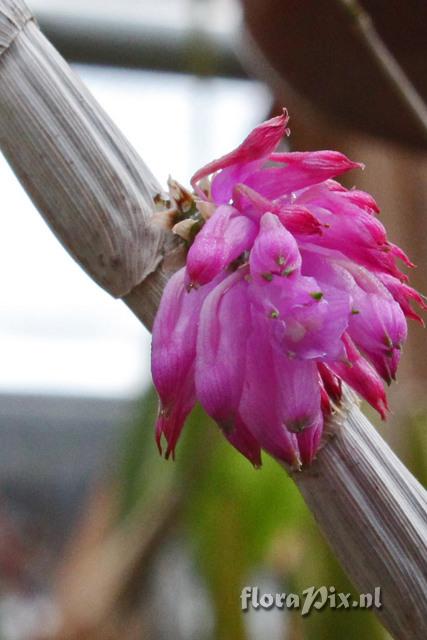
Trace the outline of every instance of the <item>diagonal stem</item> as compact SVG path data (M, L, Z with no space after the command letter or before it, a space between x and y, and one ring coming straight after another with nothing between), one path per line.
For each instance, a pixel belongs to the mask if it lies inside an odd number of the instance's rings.
M376 587L380 587L382 607L375 612L395 639L402 640L420 640L427 636L426 606L423 594L427 593L427 493L391 450L353 401L349 401L344 421L336 427L336 434L319 454L312 467L292 476L333 550L356 587L362 592L374 593Z
M338 4L344 9L352 22L357 33L374 61L380 69L397 96L402 100L416 125L422 139L427 140L427 106L423 98L418 92L413 83L385 43L376 29L371 17L358 0L337 0Z

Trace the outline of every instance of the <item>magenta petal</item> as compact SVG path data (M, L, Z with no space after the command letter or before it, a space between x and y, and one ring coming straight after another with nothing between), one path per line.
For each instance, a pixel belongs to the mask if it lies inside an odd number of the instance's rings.
M320 285L318 294L322 294L321 300L315 300L314 304L298 307L293 310L285 324L285 329L282 336L282 343L286 350L300 358L309 359L339 359L343 353L341 338L348 325L351 308L351 298L347 293L325 285Z
M318 219L305 207L298 204L291 204L287 202L273 201L266 198L244 184L238 184L233 191L233 201L235 206L243 213L256 221L265 213L270 212L277 215L285 228L293 234L298 234L309 235L322 233L322 225Z
M258 223L263 215L268 212L279 215L281 213L282 205L266 198L256 191L245 184L240 183L235 186L233 193L233 204L245 215L249 217Z
M297 438L302 464L307 465L311 464L319 448L320 443L323 430L323 416L320 411L316 421L311 427L310 427L297 434Z
M260 226L260 230L253 244L249 261L251 274L255 277L261 277L267 280L271 280L273 275L287 277L300 271L301 263L301 258L295 238L283 226L277 216L271 213L265 213L261 219Z
M416 290L388 274L378 274L378 277L401 307L403 312L406 316L418 321L424 326L424 320L415 312L411 306L411 302L417 303L420 308L424 310L427 309L427 305L425 299Z
M253 283L249 290L255 308L261 316L269 320L272 340L290 357L302 359L336 359L343 356L343 349L341 338L348 325L351 308L351 296L345 291L341 291L325 284L321 285L313 278L297 276L283 281L277 278L264 284Z
M318 301L315 296L319 291L319 285L315 279L296 275L295 277L285 279L274 275L272 279L259 278L252 281L248 290L254 313L258 314L263 318L285 321L295 308L317 305Z
M349 190L339 183L332 179L326 181L324 183L328 190L334 192L339 192L341 197L351 202L366 211L372 214L379 214L380 209L374 198L368 193L354 188Z
M346 362L336 362L330 365L334 372L338 375L368 402L377 410L383 419L385 419L388 406L383 383L379 375L375 370L359 352L349 336L346 333L343 338L346 350Z
M358 287L354 291L353 300L356 312L351 317L348 332L351 338L355 343L368 357L380 375L389 383L395 378L398 363L402 346L407 336L407 324L403 313L400 307L388 293L389 298L384 295L364 292Z
M415 266L404 251L399 247L396 245L392 243L388 243L389 245L390 251L391 253L394 257L399 259L410 268L414 268Z
M276 351L276 370L278 374L281 399L280 407L282 420L288 430L298 434L304 431L319 426L319 422L323 422L320 406L320 390L317 367L315 363L307 362L278 356Z
M321 408L324 418L327 418L332 415L333 410L330 398L322 383L320 383L321 403Z
M332 282L336 288L348 292L352 300L352 311L349 319L348 334L355 343L367 356L378 372L389 383L395 376L401 348L407 336L407 324L403 313L399 305L377 277L366 269L348 260L344 260L339 264L328 264L321 261L321 254L317 255L310 250L303 252L303 263L308 269L309 273L316 272L320 281Z
M351 169L358 168L364 168L363 163L354 162L340 152L331 150L317 150L319 151L291 152L278 152L270 154L270 159L274 162L283 163L290 167L295 167L309 171L318 178L317 182L328 180L329 177L337 176Z
M310 239L311 243L330 251L331 258L338 251L354 264L362 266L375 273L387 273L401 279L405 279L404 275L399 271L389 250L388 244L379 244L374 241L370 232L350 219L337 219L331 213L323 212L317 208L313 210L320 220L328 225L321 237Z
M298 198L298 203L309 207L319 220L327 226L321 237L312 240L319 246L340 251L353 261L379 273L385 272L402 279L403 275L396 266L393 246L387 240L385 230L379 220L351 202L343 198L341 192L332 192L320 185L302 193Z
M233 421L228 428L222 427L222 431L227 439L233 447L247 458L255 467L259 468L262 464L261 457L261 450L259 442L252 434L242 419L238 412L234 417Z
M380 211L380 209L374 198L369 194L365 192L360 190L353 189L341 193L341 197L347 200L356 205L365 211L371 214L378 214Z
M165 397L171 397L176 394L176 382L185 379L194 361L195 355L195 345L197 320L200 307L200 297L197 292L192 292L191 299L184 286L185 271L184 267L172 276L165 288L153 327L152 354L152 368L153 380L160 394Z
M236 209L228 205L221 205L208 220L196 237L187 255L187 285L195 287L209 282L222 271L234 260L250 247L257 233L257 227L252 221L245 217L239 215Z
M286 462L295 468L300 464L298 441L296 434L317 426L322 419L320 404L320 390L316 364L292 360L272 347L266 320L255 317L253 331L248 342L245 383L240 408L240 412L246 424L263 448L275 457Z
M219 425L227 439L256 466L260 466L261 462L259 445L247 428L238 412L243 385L246 354L246 345L250 329L249 316L249 302L246 290L248 285L241 272L235 272L220 283L207 297L202 308L198 333L195 383L198 397L204 409Z
M167 446L165 453L165 458L174 457L175 448L184 424L187 417L195 405L196 399L194 384L194 369L191 369L186 377L181 383L178 394L168 399L166 403L161 402L156 423L156 440L160 453L162 453L162 436L166 438Z
M271 346L268 333L259 322L253 328L248 344L244 386L240 406L240 414L251 433L263 448L274 457L287 463L292 467L299 468L300 464L299 451L296 436L287 430L283 423L281 412L282 398L279 375L275 363L276 357Z
M368 243L373 242L380 245L387 243L387 238L385 229L381 222L377 218L372 215L372 211L367 211L365 207L359 206L358 202L359 198L353 196L358 192L344 191L331 191L325 184L321 184L306 190L300 193L297 199L298 204L304 204L310 208L316 207L316 210L330 213L334 215L327 218L326 222L330 224L348 223L359 228L359 233L362 233Z
M214 179L212 183L212 196L214 201L219 204L228 202L231 197L235 183L241 182L252 172L261 165L278 144L285 134L288 120L287 112L285 112L280 116L275 117L263 123L254 129L237 149L208 164L197 172L191 179L191 183L196 192L205 197L198 187L198 183L205 177L211 175L219 170L223 170Z
M210 290L210 286L188 293L185 286L185 269L183 268L172 276L165 288L153 327L152 342L152 358L151 363L153 381L160 398L160 411L156 430L159 447L162 433L164 434L168 443L167 456L173 451L186 417L191 410L195 402L194 369L198 320L202 302Z
M330 367L323 363L319 363L318 368L324 387L328 395L335 403L339 403L341 399L342 395L342 385L340 377L334 374Z
M343 193L347 193L348 189L340 183L337 181L333 179L329 179L324 182L324 184L330 191Z
M250 329L248 318L250 311L246 289L248 285L240 272L234 272L213 289L204 302L200 316L197 344L196 375L196 386L198 398L209 415L219 423L225 425L233 419L238 410L244 379L244 365L246 357L246 345Z
M318 310L310 309L296 309L276 335L284 351L291 357L307 360L334 359L342 357L343 351L340 339L348 323L347 317L342 315L342 308L337 309L340 315L334 320L333 310L327 307L328 302L324 301ZM316 331L311 331L311 327L316 327ZM329 339L328 330L332 333ZM343 303L347 307L345 299Z
M276 212L283 225L293 234L300 235L322 235L325 225L321 223L315 215L306 208L299 205L290 205L286 207L284 205L280 210Z
M341 174L353 168L363 166L351 161L341 153L328 151L321 151L317 152L298 152L279 154L273 154L269 157L277 161L286 162L286 167L270 167L259 170L251 174L244 182L265 197L273 200L279 197L305 188Z

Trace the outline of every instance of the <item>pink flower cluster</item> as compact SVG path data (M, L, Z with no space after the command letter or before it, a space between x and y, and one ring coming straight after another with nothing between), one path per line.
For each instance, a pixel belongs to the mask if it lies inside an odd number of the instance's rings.
M347 190L332 178L361 165L334 151L276 153L278 144L287 132L287 113L259 125L236 150L198 170L191 182L201 205L213 212L197 235L188 252L186 267L175 273L165 289L153 329L152 372L161 403L157 426L158 445L164 435L167 443L166 457L173 453L185 420L197 400L218 424L228 441L255 465L261 464L261 449L296 469L312 461L320 445L324 422L340 399L343 380L386 417L387 401L383 382L394 380L407 330L406 316L421 320L409 304L413 300L426 309L422 296L406 284L407 278L396 266L396 258L412 266L403 251L387 240L385 229L376 216L378 208L372 197L361 190Z

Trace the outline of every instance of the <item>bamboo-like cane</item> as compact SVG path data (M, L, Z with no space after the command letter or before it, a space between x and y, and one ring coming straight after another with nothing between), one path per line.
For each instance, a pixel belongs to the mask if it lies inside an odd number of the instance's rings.
M19 1L7 0L1 3L0 44L2 75L0 140L3 152L43 216L65 247L98 284L117 297L124 296L156 269L163 257L164 231L150 223L153 207L153 199L162 189L131 146L102 110L63 59L42 35L24 4Z
M152 222L154 199L160 188L148 169L63 60L39 31L29 11L21 0L0 0L0 144L4 153L39 210L61 242L95 281L116 297L121 297L146 326L150 328L168 275L179 263L180 251L169 235ZM426 493L361 413L354 401L348 400L334 436L322 449L312 467L293 476L329 542L357 588L364 593L380 586L383 607L376 612L396 640L424 640L427 636L427 550Z

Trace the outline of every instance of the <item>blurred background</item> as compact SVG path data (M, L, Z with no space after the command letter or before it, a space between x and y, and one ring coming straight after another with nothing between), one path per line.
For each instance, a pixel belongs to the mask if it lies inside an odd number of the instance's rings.
M388 637L370 612L323 611L302 619L298 612L240 611L240 592L244 585L258 585L263 592L298 592L312 585L334 585L338 591L352 591L295 488L272 461L265 458L262 470L255 471L229 447L202 413L195 410L174 462L164 462L157 453L152 432L157 403L149 383L149 335L123 304L110 298L77 267L44 224L3 159L0 170L4 214L1 219L0 266L3 273L0 320L0 640L22 640L50 638L220 640L384 639ZM289 143L295 149L335 148L366 164L366 171L351 178L377 198L391 240L401 245L419 267L410 276L415 287L427 293L426 174L427 133L371 55L364 40L338 1L206 0L28 0L42 30L72 65L164 185L170 173L185 185L197 167L235 147L254 125L287 106L292 134ZM398 383L390 391L391 418L385 425L367 411L387 440L422 482L427 478L426 415L427 353L423 329L412 323ZM426 53L427 5L420 0L363 0L378 33L422 97L427 94Z

